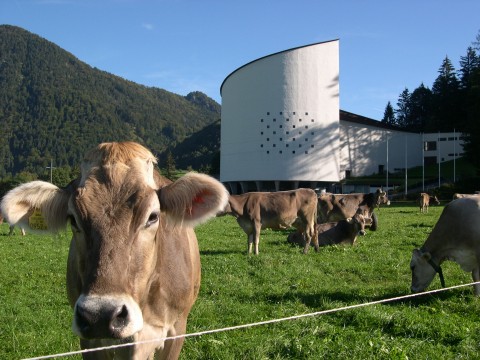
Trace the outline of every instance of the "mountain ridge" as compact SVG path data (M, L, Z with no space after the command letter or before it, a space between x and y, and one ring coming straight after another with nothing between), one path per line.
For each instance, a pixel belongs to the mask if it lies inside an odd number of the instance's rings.
M218 121L220 117L220 105L206 95L198 91L182 96L160 88L144 86L90 66L53 43L21 28L9 25L0 25L0 120L3 135L0 140L0 175L13 174L23 171L42 173L53 159L55 166L77 166L82 159L85 151L101 142L130 140L139 142L148 147L161 161L170 150L183 166L196 169L210 164L203 163L210 159L202 157L202 163L187 160L196 158L178 152L183 141L195 142L195 134ZM209 148L218 149L219 144L214 144Z

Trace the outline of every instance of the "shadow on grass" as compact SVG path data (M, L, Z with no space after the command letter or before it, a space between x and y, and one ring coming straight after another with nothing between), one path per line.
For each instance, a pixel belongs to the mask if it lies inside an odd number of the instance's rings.
M200 253L201 256L216 256L220 255L237 254L241 253L245 254L246 252L246 251L228 250L201 250Z
M325 304L336 302L345 303L340 307L381 301L409 295L412 293L386 293L379 296L366 296L358 295L351 291L347 292L336 291L332 292L320 292L317 294L308 294L291 291L282 295L269 295L264 298L269 302L277 303L286 302L294 302L299 301L309 308L321 310L325 308ZM459 297L458 291L446 291L432 294L419 294L415 297L396 300L386 301L378 304L387 305L396 305L400 304L415 307L430 304L437 301L446 301Z
M408 225L409 227L416 228L431 228L434 226L430 224L420 223L414 223L416 224L412 224Z

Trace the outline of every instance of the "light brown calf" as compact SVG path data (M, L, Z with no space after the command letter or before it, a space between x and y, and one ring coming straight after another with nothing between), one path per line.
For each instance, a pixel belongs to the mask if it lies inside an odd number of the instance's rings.
M314 235L317 212L317 196L313 189L301 188L296 190L275 192L252 192L239 195L230 195L228 204L223 213L232 215L236 218L238 223L247 235L248 241L248 246L247 253L251 255L253 244L255 254L259 254L259 242L261 229L269 228L274 229L287 229L293 226L300 230L308 244Z
M425 193L420 193L418 200L419 204L420 210L422 213L428 213L428 209L430 204L430 202L434 201L438 206L440 203L440 202L436 196L430 196L429 194Z

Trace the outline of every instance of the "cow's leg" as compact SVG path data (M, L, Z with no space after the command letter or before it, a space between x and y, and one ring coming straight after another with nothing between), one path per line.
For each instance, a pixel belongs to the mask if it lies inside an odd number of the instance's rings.
M259 254L259 244L261 228L261 224L260 222L256 222L254 228L254 233L253 231L254 239L254 243L255 247L254 250L254 254L257 255Z
M315 229L315 227L307 226L304 231L303 235L305 244L303 253L307 255L310 245L311 241L313 240L315 251L318 252L319 250L318 236L316 236Z
M310 240L307 235L308 228L307 230L307 228L303 231L302 235L304 243L305 244L304 247L303 253L306 254L307 254L310 246L311 237Z
M254 234L252 233L251 233L247 235L247 255L251 254L252 252L253 242L254 238Z
M24 228L21 228L21 232L22 236L25 236L26 235L25 230Z
M14 225L10 225L9 230L9 234L8 234L9 236L13 235L14 231Z
M480 280L480 267L478 267L472 270L472 276L473 282L479 282ZM474 292L476 296L480 296L480 284L474 284Z

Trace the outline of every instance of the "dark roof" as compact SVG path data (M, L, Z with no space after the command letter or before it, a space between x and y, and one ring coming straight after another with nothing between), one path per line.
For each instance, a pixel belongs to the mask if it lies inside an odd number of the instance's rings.
M402 128L384 123L380 121L352 113L340 109L340 121L346 121L369 126L391 130L406 132L412 132Z

